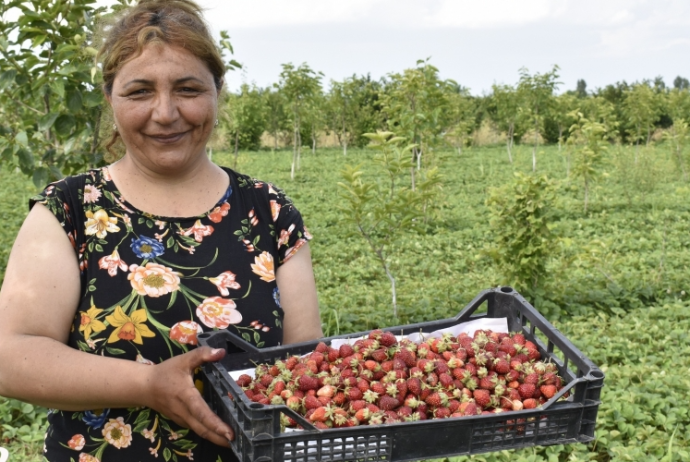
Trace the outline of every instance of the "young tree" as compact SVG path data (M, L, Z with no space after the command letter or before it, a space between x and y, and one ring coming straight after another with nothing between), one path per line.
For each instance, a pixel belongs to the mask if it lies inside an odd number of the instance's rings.
M637 163L640 139L646 138L646 144L648 145L651 139L651 134L655 123L661 114L659 102L654 90L650 87L648 83L634 84L625 94L623 105L623 111L630 125L634 128L636 147L635 163Z
M488 254L497 264L504 277L503 283L512 285L537 306L545 294L544 287L548 278L547 263L554 247L554 237L549 225L556 196L556 184L544 175L528 174L517 172L513 181L500 188L492 188L487 202L491 215L491 228L494 234L492 247L488 249Z
M95 8L91 0L75 0L71 2L55 2L50 0L16 1L0 3L0 17L3 21L0 30L0 104L3 109L0 134L0 156L4 162L19 169L31 177L38 188L47 182L101 163L102 157L98 135L101 122L101 110L104 101L98 83L98 69L93 63L96 50L91 44L94 24L107 11L105 7ZM17 20L7 20L8 14L18 16Z
M284 95L277 90L277 86L267 88L262 92L263 104L265 108L266 128L273 138L273 150L278 150L278 140L284 133L290 130L289 118L285 102Z
M575 96L569 93L564 93L554 98L553 109L551 116L558 129L558 151L561 152L561 147L564 141L564 135L574 121L572 112L576 107L578 100Z
M341 82L331 80L331 84L330 89L327 95L327 105L329 125L330 129L335 132L343 149L343 155L347 156L347 150L353 131L353 125L355 121L354 98L353 91L352 79L346 79Z
M525 67L520 70L520 77L517 90L520 95L521 108L525 116L529 121L534 134L534 143L532 153L532 163L533 171L536 171L536 153L539 137L543 130L543 125L545 117L552 107L554 99L554 92L559 84L558 66L554 66L552 70L543 74L535 73L534 75L530 75Z
M388 125L391 130L395 130L406 138L411 140L414 145L412 152L418 170L420 170L423 152L428 152L430 148L438 143L447 124L443 120L447 113L449 85L456 86L455 82L441 80L438 75L438 69L430 64L427 60L417 60L417 67L405 70L402 74L391 74L386 88L383 106L388 119ZM415 188L415 172L412 168L411 173L413 191Z
M568 143L576 147L576 154L573 170L574 175L583 179L584 183L584 212L587 212L590 188L591 184L599 178L603 161L603 155L607 148L606 135L607 131L605 126L599 122L591 121L584 117L582 113L576 110L570 113L570 117L577 121L570 127L570 137Z
M508 157L511 164L513 163L512 151L513 147L516 128L520 116L519 109L519 95L515 88L509 85L493 85L491 96L495 110L494 120L500 129L506 132L506 144Z
M398 237L407 230L419 230L425 213L425 206L435 198L442 180L436 169L430 169L414 191L408 185L403 183L404 174L413 166L413 160L409 154L413 147L412 145L401 147L404 138L395 136L390 132L378 132L364 135L371 140L371 147L377 151L376 161L383 169L387 178L369 182L362 180L363 173L359 167L346 166L341 172L344 182L339 183L343 205L339 207L343 212L342 221L354 225L356 231L367 243L390 281L393 316L398 317L396 281L390 262L391 256L395 254Z
M587 85L585 80L583 79L578 79L577 81L575 93L578 98L585 98L588 96L587 91Z
M229 136L232 140L234 153L234 168L236 168L239 148L256 150L260 147L262 135L266 129L266 124L265 109L261 92L257 87L243 83L238 93L231 93L226 104L228 109L227 114L227 120Z
M282 65L283 70L280 74L280 79L278 87L284 96L291 112L293 135L293 157L291 169L291 179L294 179L296 166L298 166L301 153L301 132L303 128L303 121L309 100L313 98L321 93L321 79L323 74L315 72L305 63L296 68L292 63Z
M476 112L475 104L467 89L459 87L456 92L448 93L448 100L449 108L447 116L447 121L448 125L446 137L450 139L459 154L462 154L462 149L465 144L466 140L475 126Z

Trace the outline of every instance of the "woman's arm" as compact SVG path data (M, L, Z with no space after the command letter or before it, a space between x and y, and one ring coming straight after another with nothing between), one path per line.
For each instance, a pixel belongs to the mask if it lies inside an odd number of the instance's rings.
M307 242L286 262L277 269L276 280L280 294L280 302L284 312L284 324L283 344L298 343L323 337L319 312L317 294L309 246Z
M220 359L225 352L203 347L154 366L149 366L132 361L87 354L66 345L80 297L80 277L76 255L64 231L52 213L38 203L29 214L20 230L10 255L0 296L0 394L49 407L72 411L102 408L145 406L153 408L215 443L226 446L232 431L207 406L193 384L192 371L202 363Z

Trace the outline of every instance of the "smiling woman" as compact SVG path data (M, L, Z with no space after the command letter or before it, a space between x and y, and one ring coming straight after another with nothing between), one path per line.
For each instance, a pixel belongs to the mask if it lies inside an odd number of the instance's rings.
M235 435L208 407L197 389L196 372L204 362L219 360L226 352L196 347L198 333L224 328L261 348L312 339L322 336L308 242L311 238L297 209L279 188L211 163L205 150L215 122L225 69L195 4L187 0L143 0L114 23L99 55L103 64L105 96L112 109L116 127L112 140L121 139L126 153L114 164L58 181L30 200L32 208L13 246L0 296L0 394L52 408L44 453L49 462L89 461L104 462L188 459L228 462L236 459L227 442Z

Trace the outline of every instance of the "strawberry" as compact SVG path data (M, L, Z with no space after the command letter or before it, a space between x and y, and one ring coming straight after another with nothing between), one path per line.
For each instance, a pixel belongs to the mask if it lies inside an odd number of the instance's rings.
M328 350L327 354L327 358L328 362L332 363L336 362L340 357L340 353L339 350L331 347L329 347Z
M540 388L541 393L543 394L546 399L550 399L557 393L557 389L555 385L551 384L546 384L548 385L542 385Z
M487 375L487 376L480 379L479 383L479 387L483 389L490 390L494 390L498 384L498 380L496 376L494 375Z
M435 409L434 408L433 414L434 418L439 419L445 418L449 418L451 414L449 408L443 407L439 407Z
M316 346L314 350L314 351L324 354L322 353L326 353L328 351L329 347L326 343L322 342L319 342Z
M538 405L538 401L532 398L527 398L529 399L525 399L522 403L523 405L523 409L532 409L536 408Z
M488 390L480 389L475 389L473 392L473 397L477 405L481 408L486 408L491 401L491 396Z
M412 409L408 406L402 405L404 406L400 406L397 410L397 413L400 419L405 421L406 420L411 417L413 413Z
M309 420L313 422L325 422L329 417L330 412L328 411L330 410L325 407L321 406L321 407L316 408L312 414L310 415Z
M249 386L250 385L252 381L252 377L246 374L241 374L243 375L240 375L236 381L236 382L240 387L245 388Z
M345 358L353 355L354 354L354 350L352 346L348 344L344 344L339 347L339 354L340 358Z
M335 394L337 390L336 389L336 388L331 385L324 385L323 387L319 388L317 392L317 396L322 397L332 398Z
M436 407L445 406L448 401L447 395L436 392L432 392L425 400L426 404L432 407Z
M496 359L494 362L494 370L499 374L505 374L509 373L511 369L510 366L510 362L505 359Z
M315 409L322 406L322 403L314 396L308 395L304 397L303 401L303 405L307 410L311 409Z
M440 373L438 378L439 382L442 387L447 389L454 388L454 379L447 373Z
M530 383L523 383L518 387L518 391L522 399L524 400L532 398L536 390L536 386L534 384Z
M268 388L273 382L274 378L275 377L268 373L262 374L259 380L262 385Z
M385 347L390 347L396 344L397 340L394 334L390 332L383 332L378 340L380 344L384 346Z
M303 391L312 390L316 390L318 387L318 380L314 377L306 374L299 377L298 382L298 388Z
M525 345L526 340L524 335L521 333L513 333L511 337L512 341L517 344L523 346L521 345Z
M402 360L408 368L413 368L416 364L416 356L414 352L406 348L402 348L394 354L394 358Z
M396 398L387 395L383 395L379 400L378 405L380 409L385 410L390 410L394 409L400 405L400 402Z
M371 359L379 363L383 363L383 362L388 360L388 351L382 348L378 348L380 349L373 350L369 355Z
M407 378L406 384L409 392L413 394L414 396L418 397L421 395L422 389L422 383L420 379L416 377L412 377L408 379Z

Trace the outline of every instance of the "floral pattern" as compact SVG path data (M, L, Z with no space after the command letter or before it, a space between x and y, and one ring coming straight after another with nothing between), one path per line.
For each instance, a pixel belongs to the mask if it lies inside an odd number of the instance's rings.
M196 347L199 333L225 328L258 347L276 346L282 342L282 310L275 276L277 269L311 238L291 200L279 188L226 169L231 183L224 196L205 214L187 218L173 218L153 215L136 209L119 192L107 169L94 170L53 183L30 201L47 206L60 222L74 247L81 273L82 295L69 339L69 345L84 352L130 360L152 365ZM211 444L147 407L127 409L101 409L78 412L51 410L45 448L46 459L52 462L107 462L121 460L153 461L158 460L206 460L226 462L236 460L231 451Z

